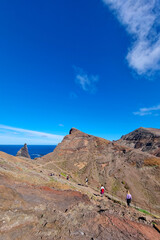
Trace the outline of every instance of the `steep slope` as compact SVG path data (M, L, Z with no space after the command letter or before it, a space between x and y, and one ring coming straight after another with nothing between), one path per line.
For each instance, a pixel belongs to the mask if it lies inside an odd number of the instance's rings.
M119 239L128 240L132 240L136 239L143 240L157 240L160 235L152 226L152 219L147 219L144 214L140 215L136 210L127 208L111 201L104 197L103 198L94 196L94 200L89 199L87 195L80 192L81 191L88 193L91 189L85 187L81 187L72 181L68 181L57 176L48 176L50 170L44 169L40 162L14 157L6 153L0 152L0 234L0 240L7 240L57 240L61 239L66 240L89 240L93 239L102 240L110 239L115 240ZM61 189L68 188L67 192ZM144 223L140 223L144 217ZM75 190L73 192L73 185Z
M82 132L76 129L71 129L69 135L65 136L63 140L56 148L53 152L39 159L44 169L49 169L58 173L66 174L70 174L73 179L79 183L84 184L86 176L89 178L89 184L92 188L99 189L101 184L104 184L107 192L123 199L125 199L126 191L129 188L133 196L133 203L149 210L150 209L156 212L160 212L160 201L159 203L160 195L160 158L154 157L151 155L138 150L123 146Z
M160 129L150 128L145 128L141 127L137 129L128 134L125 135L121 137L121 139L116 142L119 143L119 144L137 149L139 149L144 152L147 152L154 155L158 157L160 157Z

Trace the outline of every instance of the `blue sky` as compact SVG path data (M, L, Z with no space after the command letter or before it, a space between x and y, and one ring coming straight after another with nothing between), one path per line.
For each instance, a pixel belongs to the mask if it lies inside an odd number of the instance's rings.
M160 101L159 97L160 81L160 28L159 21L160 15L159 0L111 0L53 0L44 1L40 0L6 0L1 2L0 15L0 134L0 144L22 144L26 142L30 144L57 144L68 133L71 127L77 128L84 132L111 140L115 140L127 133L141 126L159 128L160 114Z

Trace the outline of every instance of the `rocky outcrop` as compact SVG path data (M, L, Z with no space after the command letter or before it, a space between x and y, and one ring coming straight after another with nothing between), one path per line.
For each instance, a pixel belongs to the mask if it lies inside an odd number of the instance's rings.
M25 147L23 147L17 152L16 156L28 158L30 158L30 156L28 150L27 144L25 142L24 146Z
M160 157L160 129L149 128L145 128L141 127L137 129L128 134L125 135L121 137L121 139L116 142L119 143L119 144L133 148L138 149L144 152L147 152L154 155L158 157Z
M86 176L88 177L89 185L95 189L99 189L101 184L103 184L107 192L124 200L126 194L126 190L129 189L134 197L134 204L140 206L145 209L148 209L152 208L152 211L160 212L159 206L160 192L157 190L160 189L160 158L154 156L148 153L143 152L137 149L133 149L129 147L121 145L115 142L111 142L107 140L84 133L76 129L71 129L69 135L65 136L63 140L52 153L42 157L39 161L44 164L44 168L71 175L74 180L84 185Z

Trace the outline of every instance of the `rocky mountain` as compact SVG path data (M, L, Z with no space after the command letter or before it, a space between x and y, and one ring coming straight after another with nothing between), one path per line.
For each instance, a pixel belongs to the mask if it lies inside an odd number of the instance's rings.
M125 199L127 189L129 189L133 196L133 200L134 204L140 206L145 209L151 210L158 213L160 212L160 158L154 156L148 153L143 152L137 149L133 149L119 144L115 142L111 142L107 140L87 134L73 128L70 130L70 134L64 137L63 141L59 144L53 152L43 157L39 160L44 167L44 169L49 169L55 172L65 174L70 174L73 179L77 182L84 184L86 176L89 178L89 186L95 189L100 189L100 185L103 184L107 192L112 195L119 197L121 199Z
M128 208L118 202L115 202L106 196L100 197L98 192L89 186L82 186L76 183L72 177L68 182L62 175L60 176L54 172L54 175L50 176L51 169L48 167L49 161L44 164L38 160L33 161L29 158L27 162L24 158L14 157L6 153L0 152L0 240L56 240L104 240L108 239L115 240L119 239L128 240L155 240L159 239L159 233L152 226L152 222L159 221L151 216L147 216L143 213L139 212L133 208ZM82 134L86 137L95 138L72 130L71 135L74 133L75 139L82 138ZM104 140L101 141L105 144Z
M116 142L122 145L137 149L139 149L144 152L147 152L154 155L158 157L160 157L160 129L150 128L145 128L141 127L137 129L128 134L125 135L121 137L121 139Z
M25 143L23 147L17 152L16 156L28 158L30 158L30 156L28 150L27 144Z

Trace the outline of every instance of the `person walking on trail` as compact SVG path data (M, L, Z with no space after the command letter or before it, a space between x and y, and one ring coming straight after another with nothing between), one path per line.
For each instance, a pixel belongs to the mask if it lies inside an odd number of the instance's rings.
M101 185L101 197L103 197L104 193L104 187L105 186Z
M129 191L128 190L126 198L127 204L128 208L129 207L132 199L132 197Z
M88 178L86 176L85 182L87 186L88 184Z

